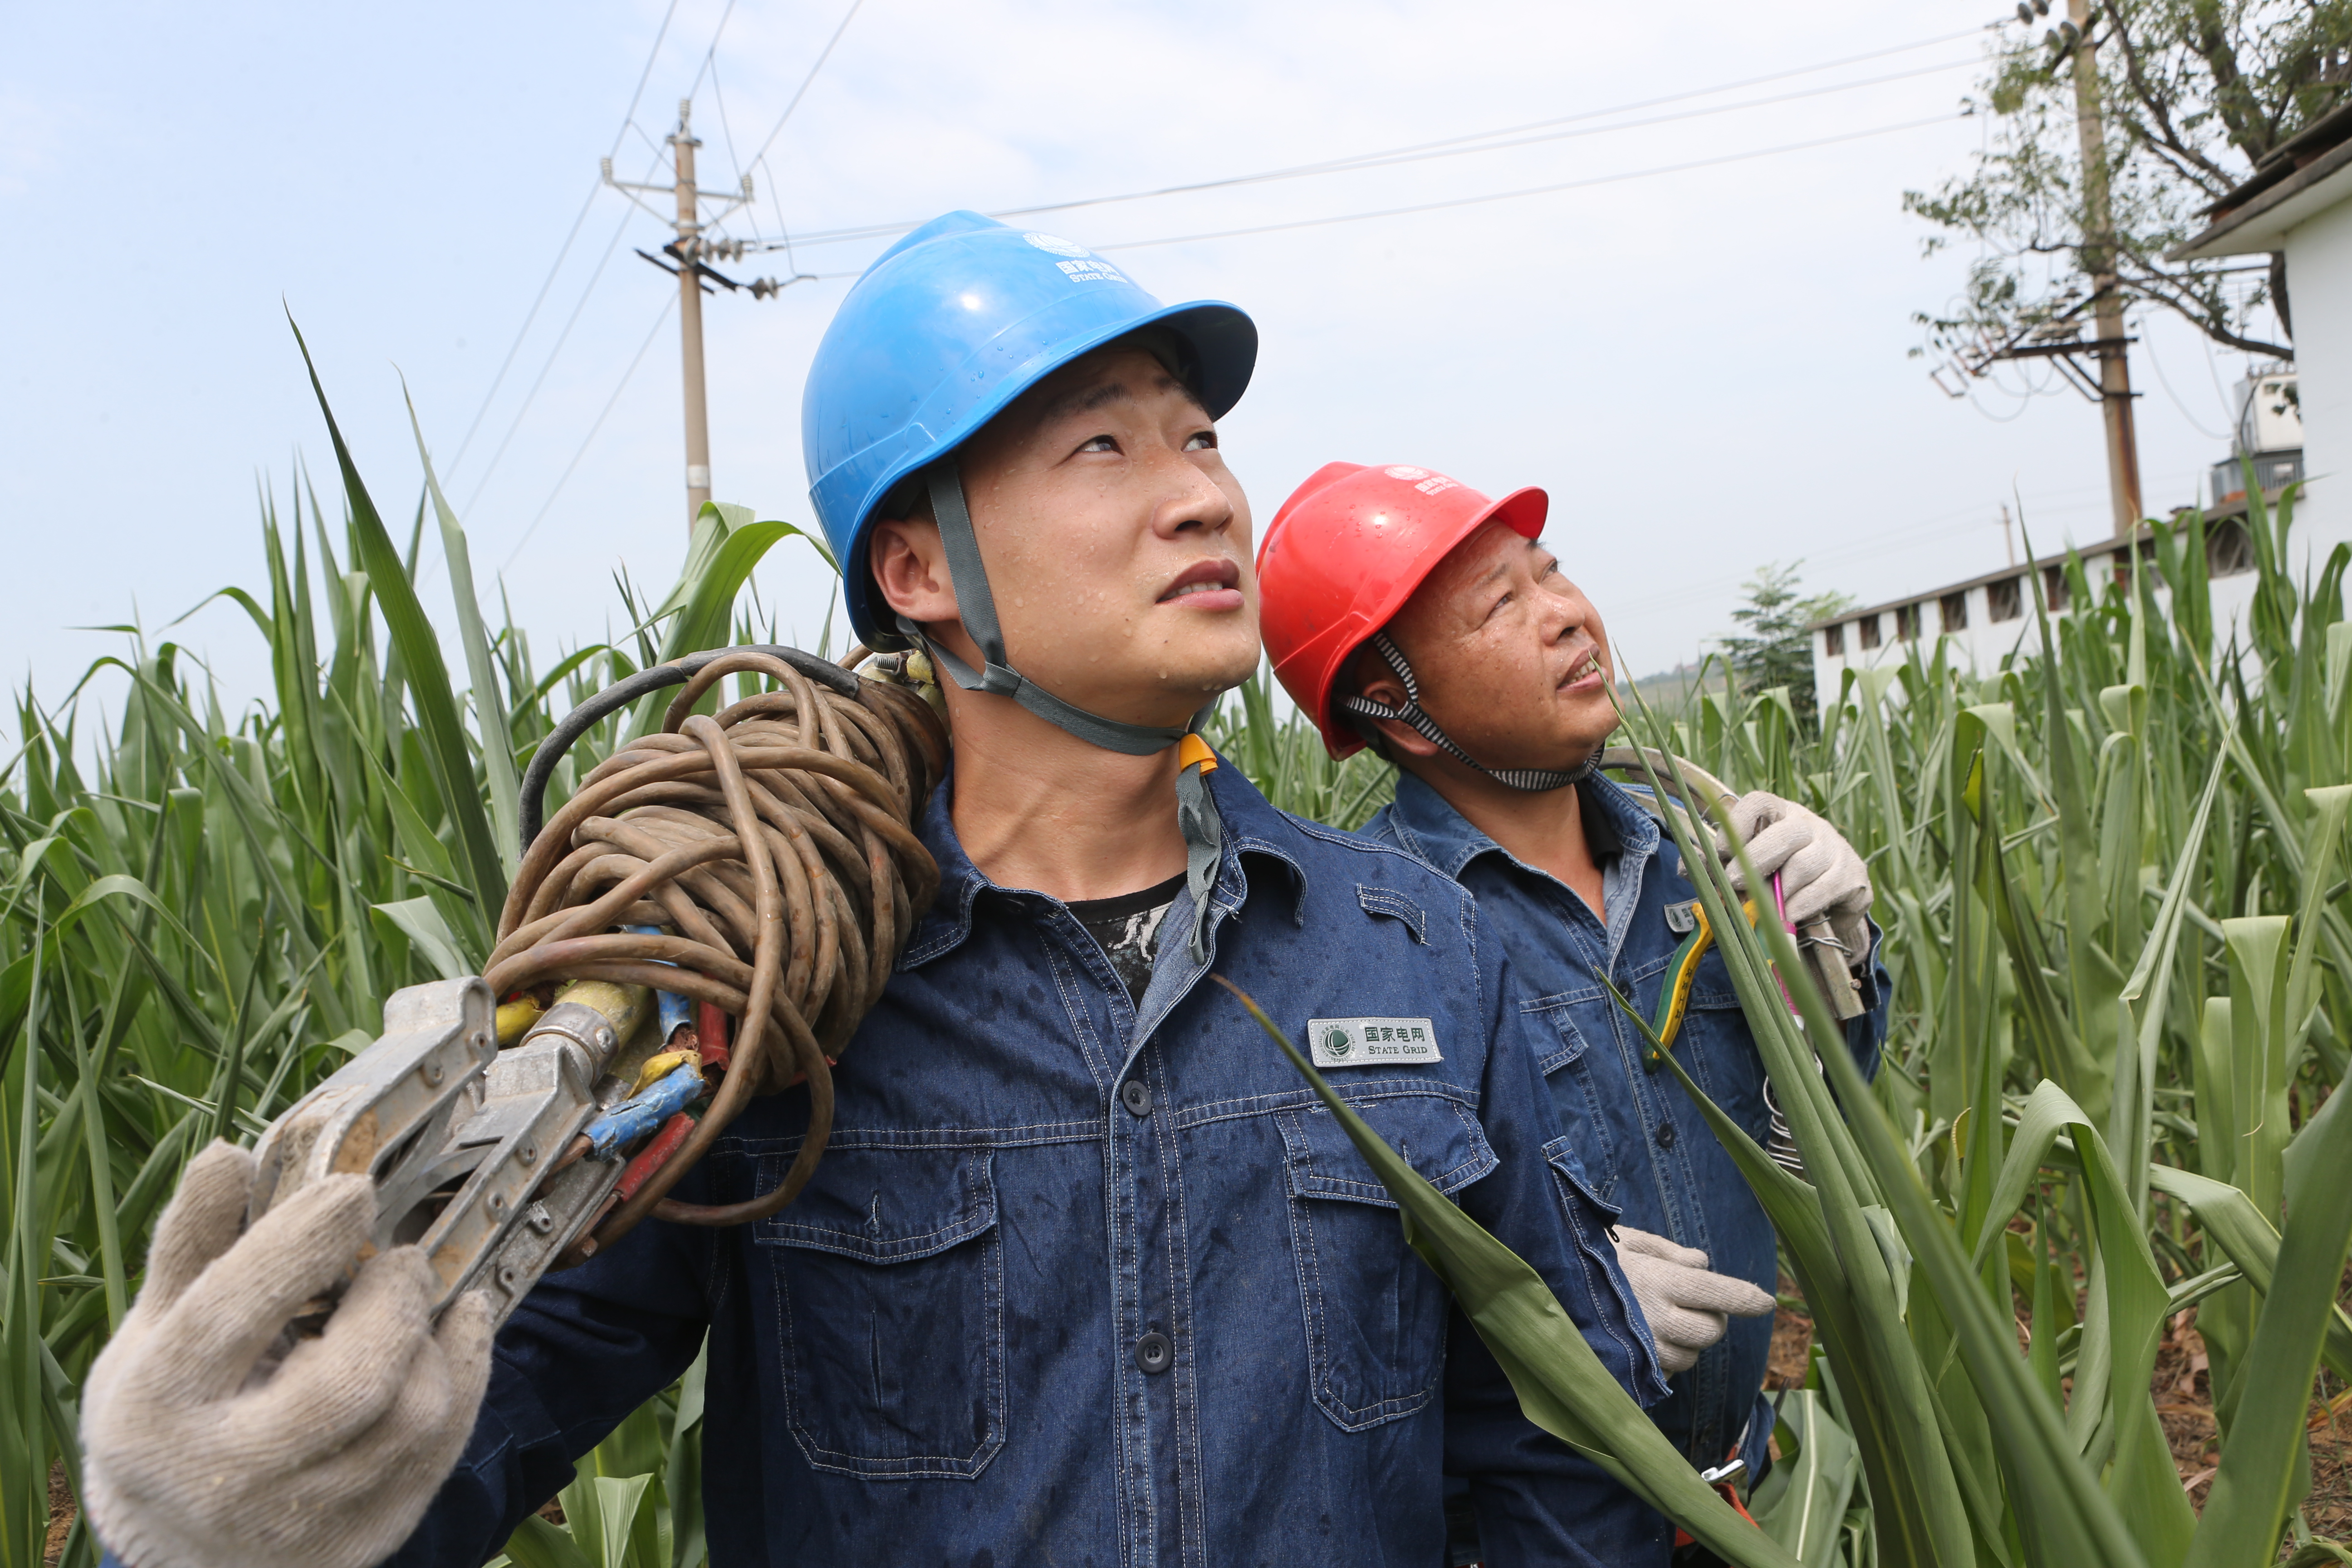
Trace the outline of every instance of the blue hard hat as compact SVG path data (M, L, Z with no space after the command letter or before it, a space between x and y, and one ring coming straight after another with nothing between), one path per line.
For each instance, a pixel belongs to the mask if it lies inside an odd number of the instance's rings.
M803 443L816 516L844 572L846 605L854 632L871 647L904 646L864 563L866 538L877 508L900 482L950 452L1029 387L1084 353L1150 324L1177 334L1191 351L1190 384L1212 418L1221 418L1239 399L1255 367L1255 326L1239 308L1213 300L1166 306L1134 284L1121 268L1053 234L1017 230L972 212L958 211L939 217L901 238L859 279L836 313L814 355L803 400Z

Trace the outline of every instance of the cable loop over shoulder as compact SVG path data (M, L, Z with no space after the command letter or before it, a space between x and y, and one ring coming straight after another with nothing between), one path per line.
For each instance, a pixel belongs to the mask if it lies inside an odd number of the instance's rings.
M566 719L534 757L526 791L527 819L534 822L561 751L602 719L667 686L679 685L657 731L627 742L591 771L527 846L484 977L498 996L576 979L643 985L728 1016L733 1038L705 1073L712 1096L688 1132L635 1184L625 1183L581 1255L609 1246L649 1214L692 1225L732 1225L768 1216L790 1203L815 1171L833 1118L832 1067L882 990L914 926L938 889L938 870L914 827L948 763L947 734L930 708L909 689L866 680L798 650L764 647L718 650L643 673L604 692ZM686 1205L667 1195L753 1097L805 1085L811 1100L807 1136L782 1183L755 1199L727 1205ZM772 689L744 696L711 715L693 711L727 675L760 676Z

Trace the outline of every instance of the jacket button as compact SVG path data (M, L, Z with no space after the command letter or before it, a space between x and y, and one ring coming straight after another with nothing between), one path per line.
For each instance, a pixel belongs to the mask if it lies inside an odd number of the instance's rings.
M1172 1349L1170 1340L1160 1332L1155 1331L1145 1333L1135 1342L1134 1356L1139 1368L1147 1374L1158 1374L1169 1369L1172 1360Z
M1661 1148L1672 1148L1677 1136L1675 1124L1669 1121L1661 1121L1655 1131L1654 1139Z
M1152 1096L1147 1085L1139 1079L1129 1079L1121 1087L1119 1099L1131 1114L1139 1118L1148 1116L1152 1109Z

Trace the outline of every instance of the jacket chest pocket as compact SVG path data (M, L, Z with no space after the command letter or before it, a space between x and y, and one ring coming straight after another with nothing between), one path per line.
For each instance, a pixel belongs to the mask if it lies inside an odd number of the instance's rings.
M760 1226L756 1242L771 1249L787 1421L808 1462L819 1468L878 1479L976 1478L1003 1444L1006 1425L1002 1256L991 1152L940 1149L834 1149L795 1204Z
M1450 1301L1443 1284L1405 1243L1397 1205L1328 1111L1318 1106L1277 1114L1285 1145L1290 1217L1315 1401L1328 1419L1352 1432L1413 1415L1428 1405L1441 1383ZM1494 1170L1496 1161L1473 1113L1458 1100L1436 1093L1373 1093L1349 1102L1372 1128L1442 1193L1450 1195Z
M1549 1087L1563 1124L1599 1198L1612 1199L1619 1177L1614 1121L1633 1113L1627 1096L1609 1093L1602 1061L1573 1015L1583 998L1562 994L1534 999L1521 1003L1540 1055L1538 1065ZM1600 1049L1613 1051L1613 1038L1603 1036ZM1603 996L1602 1005L1615 1005Z

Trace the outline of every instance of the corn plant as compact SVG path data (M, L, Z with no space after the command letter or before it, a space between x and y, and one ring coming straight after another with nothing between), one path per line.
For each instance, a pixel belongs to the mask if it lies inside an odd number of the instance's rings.
M2171 1565L2270 1562L2288 1532L2305 1562L2341 1560L2302 1521L2306 1407L2317 1369L2352 1387L2352 1328L2335 1300L2352 1220L2346 1117L2332 1109L2352 1043L2352 954L2343 834L2352 804L2352 631L2341 620L2342 552L2304 582L2285 569L2292 506L2256 507L2252 608L2234 626L2212 616L2201 519L2158 528L2151 553L2120 582L2070 566L2067 610L2038 609L2020 656L1979 674L1931 646L1848 682L1810 732L1783 692L1743 698L1701 683L1669 714L1633 714L1634 736L1735 783L1801 798L1836 822L1870 860L1895 994L1885 1070L1864 1087L1838 1051L1811 1065L1823 1020L1791 1018L1772 975L1785 944L1733 920L1719 880L1701 889L1807 1162L1800 1183L1723 1128L1766 1199L1820 1341L1807 1385L1781 1402L1782 1463L1751 1500L1766 1541L1724 1540L1736 1562ZM405 528L387 525L329 421L341 496L323 505L306 476L263 500L257 589L227 589L271 654L268 699L233 711L184 649L127 629L117 709L101 723L82 683L53 702L22 693L0 798L0 1568L27 1568L46 1554L52 1467L77 1485L76 1402L90 1361L135 1294L148 1229L188 1155L213 1136L247 1139L374 1032L391 990L478 965L513 853L519 773L562 711L614 679L701 646L777 637L746 587L751 567L796 531L730 508L705 511L677 585L659 597L617 579L613 632L541 668L523 628L482 615L461 529L424 464ZM698 1384L689 1376L590 1455L553 1520L527 1523L508 1550L512 1563L698 1563ZM1336 764L1261 673L1213 719L1212 739L1282 807L1351 827L1385 803L1393 774L1368 752ZM2207 1351L2221 1456L2200 1518L2182 1492L2147 1392L2164 1321L2192 1310ZM1661 1465L1601 1391L1538 1360L1536 1402L1556 1426L1652 1471ZM589 735L552 783L556 797L648 714L625 713ZM426 527L450 563L451 604L436 623L415 587ZM1722 1523L1676 1474L1643 1480L1670 1508ZM1669 814L1691 866L1712 866L1692 821ZM1421 1239L1476 1249L1432 1213ZM94 1560L78 1526L59 1545L68 1564Z
M521 627L490 628L476 604L462 532L429 477L402 540L386 528L327 415L343 503L331 514L305 476L261 506L261 589L225 588L269 649L270 697L235 713L184 649L125 627L131 653L103 659L54 708L26 691L16 705L16 743L0 781L0 1568L31 1568L47 1555L53 1465L78 1491L77 1405L81 1378L135 1294L147 1232L188 1157L214 1137L243 1142L380 1031L383 999L402 985L477 971L515 852L517 780L533 748L570 707L647 662L731 640L775 640L773 623L757 632L737 602L753 564L795 530L729 508L705 511L677 587L651 605L622 583L623 632L538 669ZM468 679L453 680L415 582L427 511L436 519L454 585L453 626ZM101 735L83 730L81 689L103 668L125 679L119 719ZM584 738L550 786L556 801L616 742L624 715ZM648 1448L634 1427L598 1453L608 1479ZM68 1565L96 1561L79 1521L59 1548ZM700 1561L699 1530L678 1527L677 1563ZM645 1518L671 1519L668 1489L650 1488Z
M1785 703L1709 699L1650 737L1748 784L1810 798L1869 854L1898 994L1887 1069L1874 1091L1841 1051L1807 1044L1840 1037L1805 986L1806 1019L1791 1019L1772 970L1796 968L1785 933L1727 921L1738 904L1719 879L1700 889L1807 1164L1808 1183L1781 1173L1725 1120L1713 1118L1773 1216L1827 1357L1814 1387L1833 1394L1855 1450L1869 1538L1816 1539L1856 1562L2204 1564L2271 1562L2284 1532L2323 1555L2296 1510L2309 1482L2305 1418L2318 1366L2352 1382L2352 1331L2335 1301L2352 1231L2352 1132L2335 1105L2352 946L2338 868L2352 780L2352 631L2341 620L2342 549L2300 588L2284 572L2293 498L2251 521L2260 574L2245 624L2216 628L2210 611L2200 519L2158 529L2154 558L2097 593L2076 561L2066 616L2038 607L2032 653L1980 679L1947 665L1942 647L1848 681L1817 741L1794 735ZM2221 1454L2201 1519L2185 1498L2149 1390L2163 1321L2194 1306L2209 1358ZM1678 816L1687 863L1713 866Z

